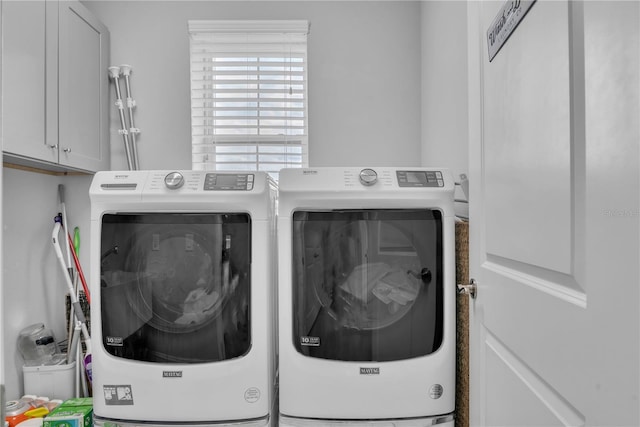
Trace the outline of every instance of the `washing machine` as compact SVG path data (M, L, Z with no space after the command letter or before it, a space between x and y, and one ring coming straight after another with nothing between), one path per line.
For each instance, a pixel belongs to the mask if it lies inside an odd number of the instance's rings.
M151 171L108 171L95 174L90 189L91 212L90 287L94 417L97 425L165 425L169 424L262 426L273 425L277 380L276 352L275 211L277 188L273 180L263 172Z
M453 197L455 183L450 172L446 169L333 167L329 168L285 169L280 172L278 211L280 425L297 427L358 425L377 426L452 426L455 406L455 241Z

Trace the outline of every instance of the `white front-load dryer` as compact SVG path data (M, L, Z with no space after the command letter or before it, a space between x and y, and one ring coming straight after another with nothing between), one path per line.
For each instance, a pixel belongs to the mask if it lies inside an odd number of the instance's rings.
M277 369L276 365L275 218L276 186L266 173L258 172L151 171L97 172L90 188L91 212L91 260L90 283L94 417L97 425L161 425L170 424L209 425L219 423L257 427L270 425L276 396Z
M455 185L449 170L420 168L331 168L285 169L280 172L278 210L280 426L400 425L415 426L452 425L455 402L455 241L453 197Z

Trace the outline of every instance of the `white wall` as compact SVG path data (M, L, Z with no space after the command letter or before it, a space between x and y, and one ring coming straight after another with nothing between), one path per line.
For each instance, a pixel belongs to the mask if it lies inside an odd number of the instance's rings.
M468 174L468 148L467 49L467 3L462 1L424 1L421 8L422 26L421 38L422 42L422 148L421 157L423 166L446 167L451 169L457 181L460 174ZM457 212L466 213L466 206L460 205L456 207ZM457 198L466 199L459 189L456 193Z
M346 165L419 165L421 149L420 82L420 2L396 1L363 2L359 1L281 1L85 1L85 5L107 25L111 34L111 62L115 65L126 63L133 67L132 82L133 97L137 101L136 124L141 130L138 149L142 169L190 168L190 103L188 19L308 19L311 25L308 46L309 72L309 157L311 166ZM113 170L126 168L122 139L117 133L119 121L112 106L111 134Z
M58 195L58 184L64 184L68 223L71 229L76 226L80 227L81 241L79 259L88 278L89 222L89 199L88 192L91 176L55 176L7 168L3 168L2 207L2 259L3 269L2 286L4 300L1 309L4 325L4 343L3 360L7 398L14 399L22 395L22 360L16 345L19 331L26 326L40 322L51 328L58 341L65 339L65 305L66 285L52 245L52 233L56 214L61 211Z

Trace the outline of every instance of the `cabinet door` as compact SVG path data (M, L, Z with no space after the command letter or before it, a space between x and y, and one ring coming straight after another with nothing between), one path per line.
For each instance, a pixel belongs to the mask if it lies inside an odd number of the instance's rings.
M108 118L109 99L108 95L109 81L107 72L109 52L109 34L107 28L101 23L83 6L79 2L60 1L59 6L59 160L61 165L89 171L109 170L110 162Z
M58 151L56 145L55 134L51 133L52 139L47 139L47 122L51 120L46 111L47 102L55 101L56 90L45 85L47 73L56 69L55 59L47 55L48 44L56 41L47 37L47 14L56 13L49 3L44 1L3 1L2 6L2 77L3 149L9 156L58 162Z

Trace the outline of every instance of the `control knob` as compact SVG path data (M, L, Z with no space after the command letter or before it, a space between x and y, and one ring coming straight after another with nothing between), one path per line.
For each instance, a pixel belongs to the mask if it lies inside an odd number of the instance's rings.
M373 185L377 182L378 176L374 169L367 168L360 171L359 176L360 181L362 185L369 186Z
M171 172L165 176L164 181L167 188L173 190L178 189L184 185L184 179L183 175L179 172Z

